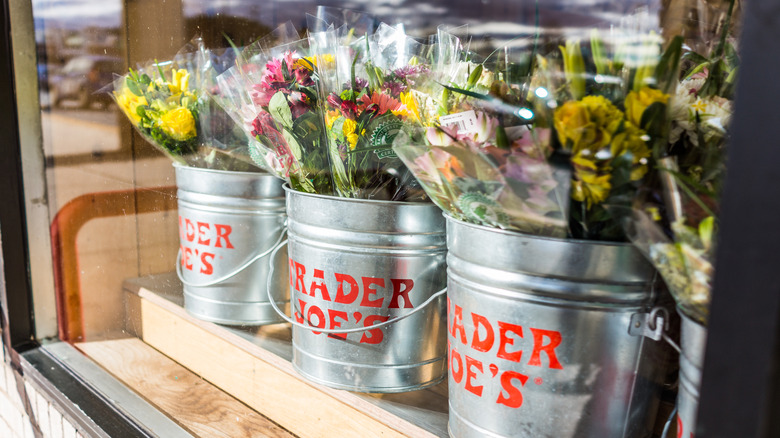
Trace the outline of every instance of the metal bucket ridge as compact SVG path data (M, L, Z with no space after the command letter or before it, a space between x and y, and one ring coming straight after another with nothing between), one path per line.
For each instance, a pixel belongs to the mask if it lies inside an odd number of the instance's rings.
M448 307L450 435L457 438L508 437L622 437L639 438L651 436L665 372L667 346L643 336L629 335L632 318L649 311L655 299L653 288L655 273L651 265L631 245L544 238L470 224L447 217L448 259Z
M441 293L446 285L446 244L444 220L439 209L432 204L361 200L315 195L294 191L285 186L287 192L289 275L293 316L293 366L302 375L311 381L335 388L366 392L399 392L423 388L441 382L446 372L445 300Z
M270 253L284 236L285 210L285 195L281 180L267 173L223 171L188 167L174 164L178 189L179 225L181 247L177 263L177 271L183 284L185 309L195 317L212 322L230 325L258 325L282 322L269 303L266 290ZM277 296L288 296L286 263L281 260L271 284Z

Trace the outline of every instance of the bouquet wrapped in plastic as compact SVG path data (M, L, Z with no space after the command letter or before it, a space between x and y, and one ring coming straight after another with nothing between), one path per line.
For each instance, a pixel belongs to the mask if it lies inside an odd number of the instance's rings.
M381 24L374 34L356 37L352 29L344 26L313 34L310 38L316 48L320 78L320 95L335 189L338 196L354 198L405 201L422 201L426 196L413 176L392 149L393 139L401 132L412 133L412 126L420 126L426 115L420 112L421 103L425 102L437 85L431 63L434 49L409 37L400 28Z
M317 90L317 59L309 55L307 40L298 40L294 29L289 23L279 27L270 35L244 48L239 57L237 64L217 78L220 94L219 102L252 139L250 146L251 157L259 164L266 164L274 174L289 182L293 189L311 193L329 194L333 192L331 183L329 158L327 152Z
M671 102L669 142L661 149L657 159L658 182L640 201L633 212L629 227L631 240L646 253L665 280L680 309L688 316L702 323L706 323L711 295L717 234L720 193L726 170L725 156L734 97L734 87L738 70L738 56L731 38L730 19L734 6L733 0L730 4L723 30L719 38L709 44L700 41L698 46L711 47L707 54L699 54L687 48L683 54L680 80Z
M650 165L651 150L666 139L665 125L670 78L675 76L673 47L662 57L660 37L651 32L614 28L609 32L589 31L563 38L555 33L542 37L540 32L519 37L485 57L468 52L468 42L443 31L438 40L450 44L440 52L462 51L450 68L451 76L441 96L437 121L427 128L423 144L412 138L398 138L394 148L421 181L431 197L451 216L480 224L541 235L612 241L626 240L620 221L609 212L612 205L629 207Z
M223 49L217 51L206 49L200 39L196 38L177 53L173 60L161 62L155 61L119 77L114 81L112 94L119 107L131 123L144 138L175 162L194 167L241 171L257 171L262 170L254 164L248 154L248 140L209 98L209 89L213 87L215 77L223 67L225 58L232 59L232 51Z

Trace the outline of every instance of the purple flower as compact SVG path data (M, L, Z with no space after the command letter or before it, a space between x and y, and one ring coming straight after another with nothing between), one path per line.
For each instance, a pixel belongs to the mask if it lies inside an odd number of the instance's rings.
M392 81L388 81L383 84L382 88L387 91L389 91L390 95L394 97L399 97L402 92L406 91L407 87L403 84L399 82Z

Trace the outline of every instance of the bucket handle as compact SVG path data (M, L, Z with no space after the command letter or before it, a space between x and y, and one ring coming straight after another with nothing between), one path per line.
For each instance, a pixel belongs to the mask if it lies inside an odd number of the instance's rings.
M266 256L273 251L282 241L285 235L287 227L287 221L286 218L279 230L279 236L272 246L267 250L254 256L246 262L231 272L217 279L211 280L205 283L195 283L185 280L181 268L181 260L182 252L180 248L177 254L176 263L176 272L179 279L184 285L195 287L204 287L213 286L231 278L243 271L256 261Z
M631 324L629 327L629 334L635 336L645 336L656 341L663 340L679 353L681 352L679 345L672 339L668 336L667 331L669 327L669 315L666 308L658 306L653 308L649 313L639 313L631 315Z
M424 302L408 313L386 321L369 326L349 329L327 329L314 326L301 324L291 318L277 306L276 302L271 292L272 288L271 282L273 277L274 267L274 261L279 250L287 245L288 241L279 242L276 248L274 248L269 261L270 268L266 290L271 305L281 318L293 325L313 332L329 334L344 334L362 332L383 327L395 323L415 314L447 291L446 287L433 294Z

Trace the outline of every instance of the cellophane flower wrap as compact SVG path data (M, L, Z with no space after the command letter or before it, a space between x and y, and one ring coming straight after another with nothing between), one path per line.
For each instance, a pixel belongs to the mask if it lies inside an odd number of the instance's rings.
M657 184L650 187L637 204L628 227L633 242L646 253L666 282L681 311L698 322L707 324L713 277L721 190L726 171L725 157L732 111L739 58L736 51L731 20L734 5L731 1L722 32L714 39L703 40L695 37L684 46L679 83L670 103L671 130L668 143L659 151L657 162L658 173ZM703 53L694 52L690 47L709 48Z
M274 174L287 181L293 189L310 193L331 194L332 190L328 157L323 135L322 122L318 104L316 59L308 55L308 40L288 41L297 38L297 33L286 23L270 35L244 48L239 57L236 65L218 77L217 81L221 96L219 102L251 138L250 147L251 156L260 164L265 163Z
M382 24L372 35L356 37L352 29L344 27L311 34L310 39L316 48L320 78L320 93L335 190L339 196L353 198L404 201L422 201L428 198L412 174L392 149L392 141L401 132L412 133L412 127L420 125L424 116L418 109L435 85L431 63L432 47L420 43L405 35L401 29Z
M422 124L422 138L404 135L395 140L394 149L420 181L432 200L451 216L478 224L542 235L564 237L566 232L564 193L566 182L548 161L550 129L534 129L518 111L525 106L525 90L519 80L521 70L527 73L528 63L523 64L512 50L498 51L483 59L466 49L469 43L442 29L438 35L436 69L440 72L441 86L433 99L427 100L420 111L425 117Z
M611 205L629 207L648 170L654 146L665 141L670 67L662 55L660 37L653 33L614 28L607 32L595 30L566 35L537 33L519 37L483 59L467 50L468 45L445 32L438 39L462 47L461 61L449 69L453 75L440 100L439 119L428 130L425 143L397 142L395 148L415 172L433 198L452 216L475 223L541 235L605 241L626 241L621 221L610 213Z
M213 79L221 69L219 59L232 56L226 49L212 50L206 49L201 39L196 38L180 50L172 60L151 62L115 79L111 93L120 109L130 122L145 139L175 162L193 167L241 171L260 171L248 155L247 139L209 98L209 90L214 84Z

